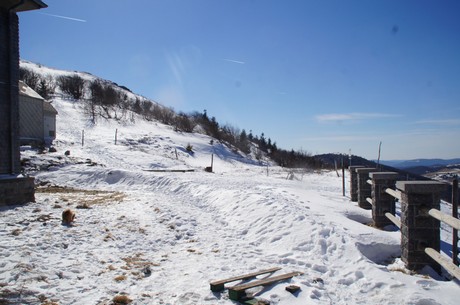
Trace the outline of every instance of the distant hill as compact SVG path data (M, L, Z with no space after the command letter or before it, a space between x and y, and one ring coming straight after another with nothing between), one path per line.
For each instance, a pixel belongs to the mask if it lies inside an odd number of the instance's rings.
M388 161L382 161L382 163L403 170L412 174L424 176L430 178L434 178L437 180L445 180L449 181L459 172L460 166L460 157L455 159L420 159L410 160Z
M373 168L377 168L381 171L387 171L398 172L402 178L409 180L426 180L426 178L416 175L410 173L404 170L383 164L382 163L378 164L374 161L366 159L360 156L352 155L351 160L351 165L360 165L366 167ZM342 155L336 154L330 153L332 154L325 154L313 156L321 162L326 166L333 168L336 162L338 167L342 167L341 166ZM350 160L348 156L344 156L344 167L348 168L350 164Z
M256 159L258 163L275 163L284 167L298 167L321 168L322 166L308 154L302 151L286 150L277 146L275 142L263 133L259 136L228 124L220 124L214 116L209 116L205 109L203 113L195 111L189 113L179 112L156 101L147 98L133 92L127 87L85 72L61 70L26 61L20 60L20 79L39 94L46 100L62 99L71 101L76 105L83 105L87 119L89 124L95 125L110 120L124 124L135 124L135 117L153 124L159 123L171 126L176 132L188 134L197 133L211 137L213 142L223 144L230 148L235 154L252 159Z
M377 165L374 161L368 160L359 156L353 155L351 157L351 163L348 155L343 156L343 155L333 153L329 153L327 154L315 155L314 158L321 162L324 165L328 167L333 168L336 162L338 167L341 167L342 158L343 158L344 166L348 168L349 165L360 165L368 167L376 167Z
M381 161L378 166L376 162L357 156L352 156L351 163L353 165L360 165L371 168L377 168L381 171L397 172L399 175L399 180L408 180L412 181L417 180L433 180L448 183L447 190L441 194L441 198L447 202L451 202L452 187L451 182L454 176L460 175L460 159L443 160L441 159L423 159L418 163L414 159L412 164L410 161L400 161L399 164L404 162L404 163L409 165L414 164L439 164L446 163L449 165L416 166L412 167L400 168L387 165L390 164L398 164L394 161ZM346 169L349 165L349 160L348 156L343 156L339 154L323 154L314 156L317 159L325 166L330 168L334 168L336 163L338 168L341 168L342 157L344 157L343 161Z
M403 160L381 161L382 164L388 165L397 168L404 169L408 168L425 167L443 167L451 165L456 165L460 164L460 157L455 159L425 159Z

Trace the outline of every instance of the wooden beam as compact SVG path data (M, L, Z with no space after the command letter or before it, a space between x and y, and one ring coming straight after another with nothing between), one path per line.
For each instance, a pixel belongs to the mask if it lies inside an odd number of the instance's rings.
M460 230L460 219L456 218L453 217L447 214L445 214L438 210L433 208L428 211L428 214L437 219L445 223L458 230Z
M245 290L256 287L261 286L265 286L277 282L289 279L297 275L302 274L301 272L291 272L289 273L288 273L260 280L251 282L246 284L237 285L229 288L229 298L232 300L238 301L239 300L245 296Z
M218 280L210 282L210 287L212 292L217 292L221 291L225 289L224 284L240 280L245 280L253 278L259 275L276 272L277 271L281 269L280 267L275 267L271 268L255 272L243 275L232 277L226 279Z
M401 227L401 222L399 218L388 212L384 214L386 215L385 216L391 221L400 229Z
M401 201L401 192L399 191L394 190L390 188L386 188L388 189L385 189L385 192L389 194L397 199Z
M437 251L431 248L425 248L425 253L447 270L447 271L455 277L460 280L460 268L448 260L444 257Z
M2 4L4 3L0 4L3 6L5 4L7 8L9 8L13 7L13 8L15 12L19 12L31 10L35 10L48 7L45 3L40 0L30 0L26 1L12 0L3 0L1 1L6 3Z
M373 205L373 203L371 198L368 197L367 196L366 201L372 205Z

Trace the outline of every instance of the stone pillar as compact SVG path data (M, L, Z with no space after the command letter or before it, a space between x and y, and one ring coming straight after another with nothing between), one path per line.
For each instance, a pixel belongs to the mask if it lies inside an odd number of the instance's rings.
M34 179L21 177L20 153L19 140L19 89L18 85L19 77L19 20L16 12L26 11L48 7L42 1L36 0L29 0L21 1L17 0L15 1L0 1L0 205L21 204L34 201Z
M378 170L374 168L357 168L356 170L358 178L358 204L361 208L371 210L372 206L367 200L368 196L370 199L372 189L371 185L367 183L367 180L369 180L369 173L373 172L377 172Z
M350 182L350 193L351 201L353 202L357 202L358 200L358 178L357 174L355 170L358 168L362 168L365 166L349 166Z
M12 178L4 177L0 177L0 206L11 205L17 205L26 203L31 202L35 202L35 192L34 177L10 177Z
M0 152L0 175L15 175L20 173L20 162L19 137L19 117L18 113L19 109L19 91L18 87L19 75L19 34L18 17L16 13L10 11L2 5L0 7L0 143L1 147Z
M388 225L394 224L384 215L388 212L395 215L395 200L397 199L385 192L386 188L390 188L394 190L399 174L395 172L372 172L368 175L372 180L372 216L375 227L382 228Z
M417 270L428 264L439 273L441 269L440 266L427 255L423 250L427 247L440 251L440 222L427 214L430 209L434 208L439 210L440 206L440 202L441 192L446 190L447 186L442 183L434 181L396 181L396 187L402 192L401 205L401 235L402 259L408 269Z

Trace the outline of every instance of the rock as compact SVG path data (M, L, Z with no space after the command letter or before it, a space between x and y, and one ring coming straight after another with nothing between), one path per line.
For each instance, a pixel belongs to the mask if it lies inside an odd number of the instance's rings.
M300 287L296 285L290 285L285 288L285 289L291 293L293 294L300 290Z

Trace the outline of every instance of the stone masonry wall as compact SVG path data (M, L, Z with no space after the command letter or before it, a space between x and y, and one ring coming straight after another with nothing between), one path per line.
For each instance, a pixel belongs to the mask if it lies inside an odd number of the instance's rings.
M358 200L358 178L356 170L358 168L362 168L365 166L349 166L350 184L350 193L351 201L353 202L357 202Z
M34 189L34 178L30 177L24 178L18 178L4 179L0 179L0 206L9 205L17 205L24 204L30 202L35 202Z
M401 239L402 253L401 258L408 268L414 270L420 269L426 265L430 265L436 271L440 272L440 266L429 257L423 250L427 247L440 251L440 222L427 213L432 208L440 210L440 206L441 192L447 187L444 184L432 181L415 181L411 182L401 181L397 181L396 187L402 191L401 206Z
M388 212L395 216L395 203L396 199L385 191L388 188L395 189L396 181L399 176L398 173L388 172L377 172L375 173L370 173L369 175L372 179L372 198L373 202L372 207L372 213L374 224L377 228L382 228L388 225L394 224L384 215Z
M19 29L18 18L15 13L10 13L4 8L0 8L0 141L1 145L0 154L0 175L5 174L18 174L20 171L19 140L18 114L19 94L18 90L19 70Z

